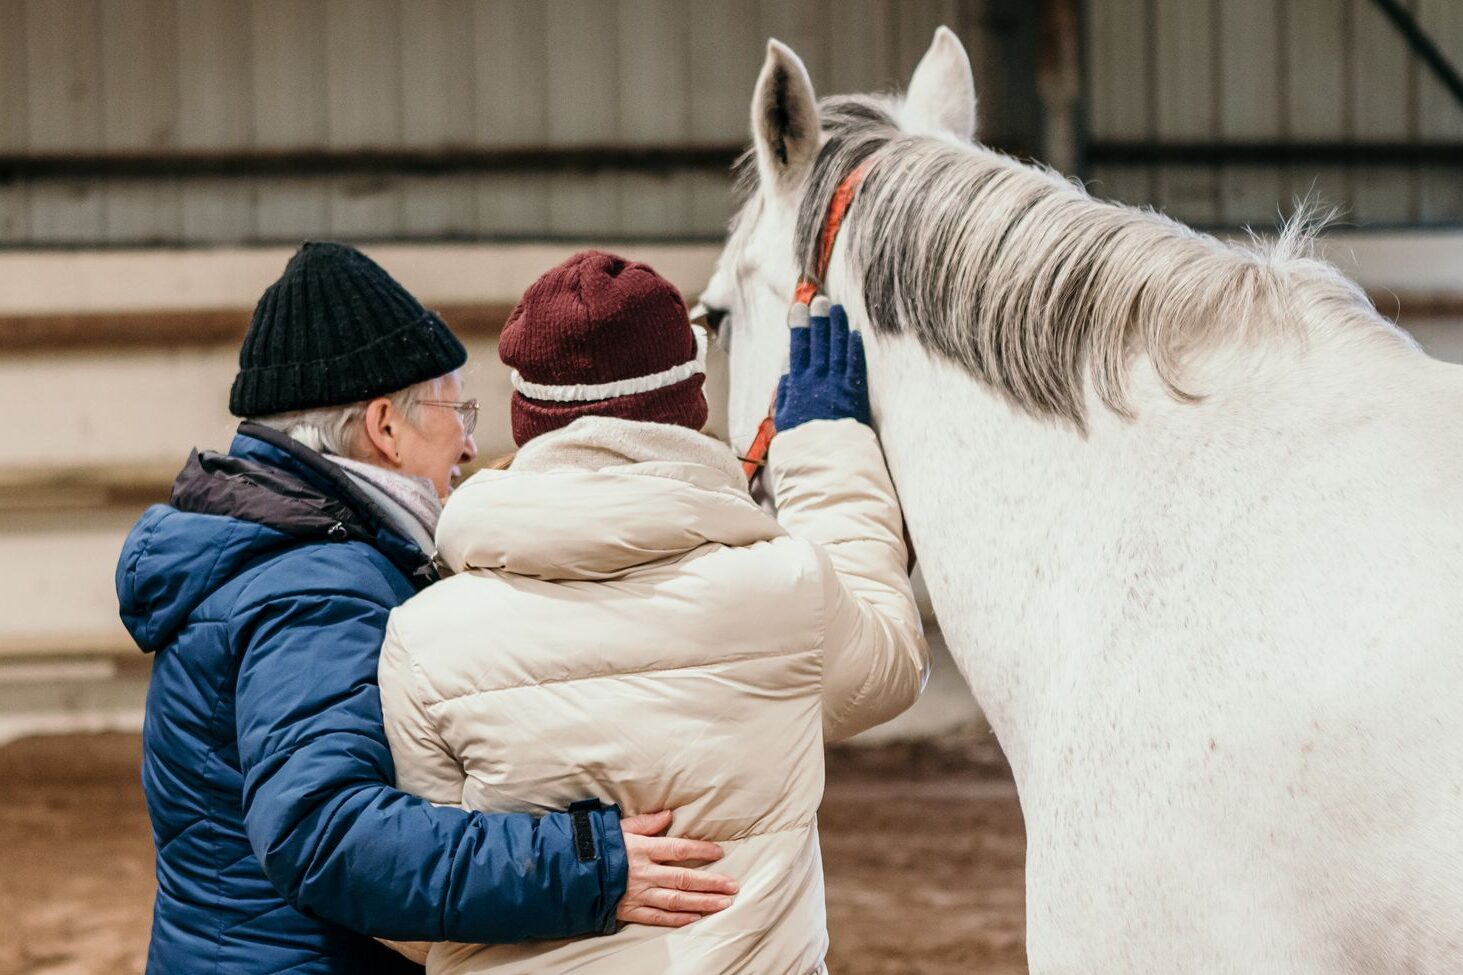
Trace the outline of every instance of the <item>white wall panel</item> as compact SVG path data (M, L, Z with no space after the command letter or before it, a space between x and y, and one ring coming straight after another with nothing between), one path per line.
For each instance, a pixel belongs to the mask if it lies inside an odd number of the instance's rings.
M251 4L228 0L177 0L178 36L188 41L179 45L178 82L179 111L176 134L177 147L187 150L218 150L250 146L254 141L254 100L251 61ZM255 182L244 178L216 179L188 179L179 184L181 239L205 243L231 243L251 240L255 233Z
M1272 0L1226 0L1215 9L1219 22L1219 122L1217 135L1240 142L1278 141L1284 138L1284 100L1278 96L1283 75L1281 50L1283 6ZM1266 229L1274 226L1284 202L1284 174L1281 165L1229 165L1220 172L1220 211L1225 222L1238 222Z
M1165 0L1156 6L1153 27L1159 39L1154 67L1155 125L1157 138L1173 142L1198 141L1213 137L1218 128L1219 97L1217 13L1213 0ZM1202 166L1169 166L1160 171L1155 191L1157 203L1167 211L1188 221L1214 223L1219 217L1218 167Z
M262 149L284 149L326 145L330 136L327 106L327 55L325 37L328 9L320 0L256 0L251 4L250 39L254 145ZM321 235L329 230L330 194L318 181L281 177L259 180L256 195L255 226L264 239L289 240Z
M489 146L527 146L544 144L549 140L547 7L543 4L521 0L477 0L474 6L476 136L480 143ZM547 227L551 179L537 174L493 174L475 178L479 230L510 237L528 236Z
M1402 38L1372 0L1351 0L1352 39L1348 76L1350 98L1349 135L1358 141L1406 141L1416 133L1414 84L1416 63ZM1362 165L1353 168L1350 200L1355 219L1363 223L1405 222L1413 217L1418 186L1411 167Z
M0 22L9 26L0 32L0 151L21 152L28 148L28 114L25 13L25 0L0 0ZM0 245L26 241L29 236L28 195L25 187L17 184L0 182Z
M402 144L402 56L399 0L326 0L327 146L334 148L376 148ZM397 236L402 227L402 199L399 181L388 177L366 176L330 181L329 235L344 238Z
M686 144L692 140L691 101L690 22L681 0L624 0L618 11L616 50L618 70L617 101L618 139L633 144ZM684 173L621 175L618 180L618 227L630 235L678 237L692 233L692 183Z
M102 0L100 9L101 105L102 145L107 151L142 152L176 145L179 110L179 36L176 0ZM176 240L181 228L180 197L175 179L105 181L103 185L105 238L108 243Z
M1422 139L1447 140L1463 144L1463 108L1435 77L1425 73L1418 79L1418 112L1419 134ZM1425 222L1463 224L1463 158L1451 169L1431 169L1420 175L1419 215ZM1463 70L1463 0L1415 0L1418 18L1422 26L1439 45L1452 64Z
M901 87L940 23L956 28L972 52L984 137L1034 150L1040 115L1031 78L1038 5L996 0L0 0L0 122L0 153L231 152L378 148L734 145L748 138L748 99L769 35L787 41L802 55L821 94ZM1463 140L1463 112L1412 56L1370 0L1085 0L1083 17L1090 134L1098 140L1240 141ZM91 245L175 240L206 244L291 240L327 234L363 239L716 236L728 211L724 173L692 169L670 175L581 172L341 175L195 176L126 180L46 178L26 184L0 183L0 244ZM1463 162L1455 166L1176 166L1106 163L1089 173L1097 194L1154 203L1189 221L1268 224L1276 206L1313 189L1366 223L1463 220ZM1409 0L1421 23L1457 63L1463 63L1463 4L1455 0Z
M100 81L100 8L97 0L72 0L44 3L33 0L24 6L24 20L6 28L25 31L27 114L27 149L48 153L93 150L102 144ZM78 243L103 239L105 231L104 199L96 184L77 180L59 180L29 188L29 239L38 243Z
M404 145L419 147L460 147L473 144L476 125L474 63L474 6L470 0L402 0L398 11L401 33L401 138ZM449 236L456 237L472 234L478 223L476 187L471 179L452 176L405 177L401 187L402 231L409 237Z

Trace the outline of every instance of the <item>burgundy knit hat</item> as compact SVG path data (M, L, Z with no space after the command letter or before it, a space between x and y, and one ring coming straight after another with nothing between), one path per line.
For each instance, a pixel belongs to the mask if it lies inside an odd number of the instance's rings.
M677 289L648 266L597 250L579 253L542 275L526 292L503 328L499 350L502 361L513 369L512 434L519 447L538 436L563 427L583 416L604 416L681 425L698 431L708 420L704 388L707 339L704 330L690 324L684 302Z

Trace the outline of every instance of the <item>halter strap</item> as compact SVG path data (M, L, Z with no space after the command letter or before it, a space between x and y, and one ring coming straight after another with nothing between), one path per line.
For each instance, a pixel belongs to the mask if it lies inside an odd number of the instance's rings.
M859 188L872 168L874 160L870 157L861 163L839 182L831 199L820 230L818 251L813 276L804 275L800 277L793 293L793 303L809 304L817 294L826 277L836 239ZM759 425L749 449L741 459L744 473L750 486L765 465L772 440L776 432L775 422L776 392L774 391L768 412Z
M793 303L810 303L825 280L836 239L857 192L873 165L873 158L862 162L839 183L832 197L820 232L818 253L815 265L815 277L802 276L794 290Z

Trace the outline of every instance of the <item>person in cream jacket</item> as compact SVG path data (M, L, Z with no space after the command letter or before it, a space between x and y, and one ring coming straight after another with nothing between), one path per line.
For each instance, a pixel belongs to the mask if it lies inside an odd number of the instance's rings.
M584 972L608 975L823 972L827 940L817 820L824 779L823 746L891 719L918 699L929 661L909 580L900 509L868 416L861 341L837 310L793 332L790 372L780 388L775 436L765 474L778 511L775 518L753 500L733 451L703 434L705 333L689 324L678 292L645 265L590 251L552 270L531 287L504 329L501 356L514 369L513 432L522 448L509 469L475 474L448 502L437 533L438 558L453 575L393 612L379 666L384 716L400 787L438 803L496 812L547 812L591 794L631 815L676 809L671 835L718 842L726 854L715 868L740 884L718 912L676 929L629 923L613 934L585 939L488 946L444 943L419 948L429 975ZM672 915L698 901L669 898L661 907ZM586 857L598 838L585 831Z

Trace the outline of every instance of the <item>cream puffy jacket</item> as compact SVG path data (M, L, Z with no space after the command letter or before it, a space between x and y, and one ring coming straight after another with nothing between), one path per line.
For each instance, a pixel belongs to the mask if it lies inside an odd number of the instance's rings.
M610 936L506 946L431 945L428 974L592 972L599 975L751 973L805 975L821 971L827 942L816 818L824 782L823 745L892 718L917 700L927 672L927 650L906 570L907 555L897 501L872 430L851 420L812 422L777 436L768 467L781 523L751 501L734 454L724 445L681 427L587 417L527 445L509 470L477 473L448 502L437 533L439 556L455 574L393 612L379 667L384 717L401 787L435 801L487 811L548 811L591 796L620 805L626 814L675 809L673 834L720 842L727 856L714 868L739 879L734 907L677 930L631 925Z

